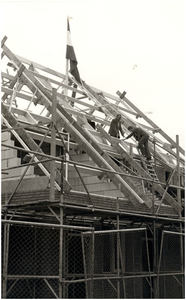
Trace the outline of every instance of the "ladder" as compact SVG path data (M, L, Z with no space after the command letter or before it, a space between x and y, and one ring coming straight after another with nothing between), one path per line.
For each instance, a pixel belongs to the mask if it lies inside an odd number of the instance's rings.
M154 180L154 181L158 182L159 181L153 165L152 162L146 160L145 162L146 168L151 176Z
M153 162L146 159L145 159L143 155L141 155L140 150L137 148L138 153L142 163L143 168L147 171L154 181L158 182L159 180L157 175L155 171Z
M123 158L136 170L137 170L139 175L147 179L150 179L151 182L153 178L150 174L149 171L136 162L135 159L126 152L124 146L123 148L123 143L124 145L125 141L119 140L112 137L100 126L97 126L98 129L101 134L110 142L121 156ZM178 212L182 210L182 208L177 201L176 201L167 193L164 195L164 188L157 182L159 181L154 181L154 189L161 195L163 195L166 201ZM145 161L143 158L142 162L145 163Z

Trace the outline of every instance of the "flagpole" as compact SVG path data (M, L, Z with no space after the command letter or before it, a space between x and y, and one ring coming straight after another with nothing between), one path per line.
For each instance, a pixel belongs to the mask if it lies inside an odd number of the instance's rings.
M81 81L79 73L77 66L78 63L77 60L74 49L71 38L70 26L69 22L72 18L67 16L67 43L66 60L67 58L70 62L70 68L69 73L76 79L77 83L78 81L81 85ZM66 74L67 74L68 74L68 71L66 69ZM66 76L66 78L69 78L69 76L67 75Z
M69 63L69 59L66 58L66 69L65 73L66 75L65 84L68 85L68 75ZM65 88L65 92L64 90L66 96L68 96L68 90L69 89ZM67 29L67 41L68 39L68 27ZM70 19L68 15L67 18L67 19L69 23L69 19Z
M68 75L69 63L69 59L66 59L66 75L65 84L68 85ZM69 89L65 88L64 92L67 97L68 95L68 90Z
M68 77L69 63L69 59L66 58L66 73L65 71L66 77L65 84L68 85ZM65 91L65 95L68 96L68 90L66 87ZM70 20L71 18L72 20L72 17L67 16L68 23ZM68 42L68 27L67 29L67 44Z

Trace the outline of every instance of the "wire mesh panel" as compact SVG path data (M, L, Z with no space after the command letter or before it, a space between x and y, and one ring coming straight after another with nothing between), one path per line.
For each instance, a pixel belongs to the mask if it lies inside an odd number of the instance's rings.
M84 233L83 236L85 275L86 273L85 280L86 294L87 298L143 298L144 294L150 298L151 294L150 264L146 231L138 229L140 230L127 230L96 232L93 234Z
M4 298L17 298L21 299L36 298L85 298L85 280L83 256L83 251L81 233L76 230L68 229L64 229L60 232L60 228L52 227L45 227L37 225L26 226L22 224L18 225L14 223L13 225L3 225L7 231L2 236L2 270L3 278L2 282ZM5 240L4 236L8 237Z
M63 298L85 298L85 292L84 269L83 260L82 247L81 234L79 233L74 233L66 231L64 235L63 256L63 279L64 277L63 286L64 293L63 294Z
M70 299L83 299L87 298L85 296L85 285L84 281L82 282L73 282L73 279L71 279L72 283L69 283L67 284L68 288L67 298Z
M30 279L20 279L8 280L7 289L7 297L5 298L14 299L44 299L53 299L58 297L59 291L59 285L58 280L54 279L35 279L37 278L32 279L28 278Z
M9 275L52 275L59 275L59 229L50 229L34 227L27 227L19 226L13 225L15 226L11 226L10 234L9 255L9 259L8 272Z
M3 245L7 244L7 267L7 275L6 298L55 298L59 293L58 289L59 283L59 229L41 228L34 226L7 225L7 228L10 228L9 233L8 240L2 239Z
M2 232L2 257L3 291L5 298L63 298L79 299L90 298L98 299L105 298L152 298L154 286L154 279L151 275L153 270L153 247L152 240L147 238L147 232L145 228L133 229L110 230L90 232L81 232L76 230L55 228L49 227L17 225L4 224ZM160 247L160 254L158 274L158 289L160 298L178 298L183 296L183 268L184 264L183 235L164 232Z
M159 288L159 298L180 298L184 297L184 274L183 276L184 268L184 251L183 247L184 245L183 241L184 235L177 232L169 232L163 231L160 251L159 268L159 276L158 280Z

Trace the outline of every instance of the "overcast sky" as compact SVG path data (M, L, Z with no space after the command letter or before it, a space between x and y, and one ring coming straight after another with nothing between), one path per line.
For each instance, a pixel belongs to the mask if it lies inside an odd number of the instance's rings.
M150 112L149 117L170 136L175 140L178 133L181 146L185 148L185 103L186 91L185 87L186 79L185 73L186 67L185 55L186 51L186 15L185 0L105 0L43 1L7 1L1 1L1 40L5 34L8 38L6 44L12 52L65 74L66 33L67 29L66 23L67 15L73 18L70 22L71 36L78 62L78 66L81 78L91 85L114 95L118 90L127 92L127 98L145 113Z

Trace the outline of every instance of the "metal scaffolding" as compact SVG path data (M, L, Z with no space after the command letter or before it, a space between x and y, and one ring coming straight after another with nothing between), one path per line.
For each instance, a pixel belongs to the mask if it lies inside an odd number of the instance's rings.
M2 194L2 298L96 298L184 298L184 196L184 151L179 145L179 137L174 141L160 128L150 120L122 94L118 92L119 98L93 88L86 84L79 85L72 76L67 83L64 75L13 54L5 44L6 38L2 40L3 58L9 59L9 67L17 70L15 76L2 72L2 134L9 133L9 137L5 142L2 138L2 151L19 151L25 161L18 164L2 166L2 183L13 183L13 189L7 185ZM126 132L129 125L136 125L147 130L150 136L150 149L155 163L148 165L138 151L136 144L112 138L107 132L110 120L119 113L122 115L122 125ZM99 183L100 190L92 193L85 173L97 179L93 184ZM102 195L101 183L113 188L115 194L111 197L105 187ZM16 181L8 172L24 169ZM29 187L26 183L28 170L34 166L38 173L28 176ZM19 99L27 101L26 109L19 107ZM75 92L80 98L67 96L66 90ZM169 173L165 181L158 170L159 170ZM48 152L43 150L44 143L51 146ZM88 156L88 161L79 160L84 154ZM90 125L89 120L97 123L95 129ZM138 122L137 117L143 118L145 125ZM38 107L39 113L34 112L34 105ZM78 189L74 184L76 180L79 184ZM71 181L70 172L74 175ZM33 181L36 186L31 187ZM76 88L71 86L76 83ZM174 191L170 195L169 190Z

